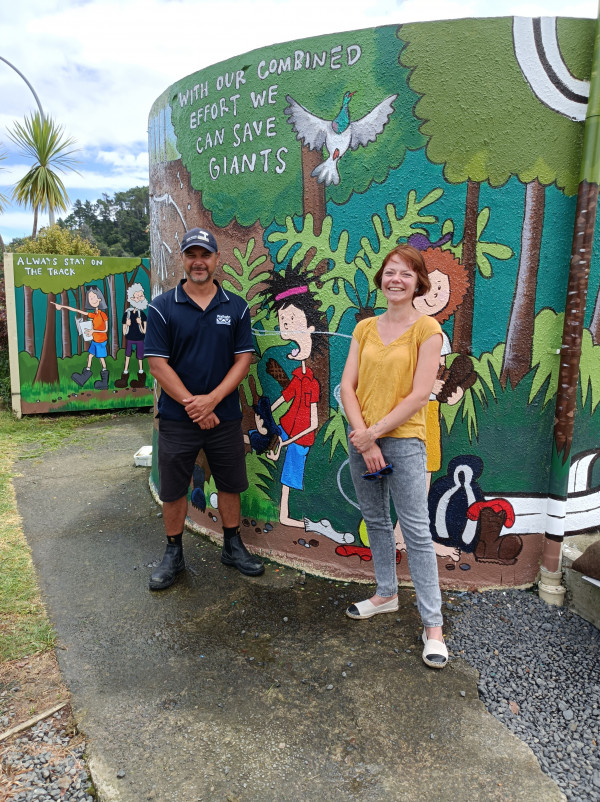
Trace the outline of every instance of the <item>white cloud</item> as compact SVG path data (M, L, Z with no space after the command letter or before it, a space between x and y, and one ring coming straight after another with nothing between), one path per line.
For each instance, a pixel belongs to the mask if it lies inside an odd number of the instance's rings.
M144 170L148 173L149 165L147 149L137 154L132 153L111 151L99 151L96 159L100 162L111 165L118 168L124 168L130 170Z
M123 169L111 171L110 174L89 170L85 170L68 181L68 191L71 198L78 197L77 190L81 189L105 191L111 194L128 189L134 186L148 186L148 169Z

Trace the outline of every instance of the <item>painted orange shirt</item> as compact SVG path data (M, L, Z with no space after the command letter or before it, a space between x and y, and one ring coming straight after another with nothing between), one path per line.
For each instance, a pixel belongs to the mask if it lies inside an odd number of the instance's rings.
M88 313L88 317L92 320L93 326L93 340L98 343L103 343L107 341L108 337L107 331L104 331L108 318L106 313L101 310Z

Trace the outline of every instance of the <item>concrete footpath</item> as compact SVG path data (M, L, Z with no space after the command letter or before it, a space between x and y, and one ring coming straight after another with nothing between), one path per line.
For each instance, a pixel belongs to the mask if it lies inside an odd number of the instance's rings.
M556 785L542 773L532 751L486 711L478 698L475 671L458 658L440 673L423 665L417 640L420 629L412 592L401 589L399 612L356 623L344 615L345 606L365 596L365 587L314 578L270 563L263 577L250 579L220 564L220 549L204 537L183 535L188 570L172 588L159 594L148 591L148 576L164 551L162 520L148 488L148 469L133 466L133 453L151 441L152 416L140 414L91 423L60 449L40 459L19 461L15 486L25 534L32 549L43 597L58 634L58 658L79 727L85 734L90 768L100 800L271 802L314 800L381 802L393 800L564 800Z

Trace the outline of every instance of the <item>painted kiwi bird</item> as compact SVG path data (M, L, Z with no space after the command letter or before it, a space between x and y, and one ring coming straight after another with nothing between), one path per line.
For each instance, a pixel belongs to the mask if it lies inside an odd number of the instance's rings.
M394 110L393 103L397 99L397 94L388 97L360 119L353 122L350 118L349 104L355 92L345 92L340 111L332 121L322 119L313 114L289 95L285 96L288 104L284 111L298 139L312 150L321 150L325 145L329 157L314 169L311 174L320 183L337 185L340 180L337 163L348 149L355 150L360 146L367 146L369 142L374 142L385 126Z

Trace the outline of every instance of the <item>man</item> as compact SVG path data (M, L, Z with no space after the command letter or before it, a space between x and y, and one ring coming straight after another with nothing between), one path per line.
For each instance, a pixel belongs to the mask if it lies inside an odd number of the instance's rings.
M219 262L217 243L213 233L194 227L184 235L181 244L181 256L185 277L175 288L155 298L149 306L145 350L150 372L162 387L158 408L159 418L158 461L163 518L168 543L163 560L150 577L150 590L161 590L170 586L185 566L181 540L187 512L187 494L199 450L204 451L218 490L218 506L222 520L224 539L221 562L254 577L265 571L262 562L245 548L240 535L240 493L248 487L246 472L238 386L248 373L253 347L249 309L245 300L230 292L225 292L213 277Z
M129 304L122 317L122 329L126 347L124 369L120 379L115 381L115 387L126 388L129 382L129 363L135 345L139 368L137 375L132 378L130 384L131 388L144 388L146 384L146 376L143 365L144 353L144 344L147 322L146 310L148 303L144 293L144 289L141 283L136 282L127 289L127 297Z

